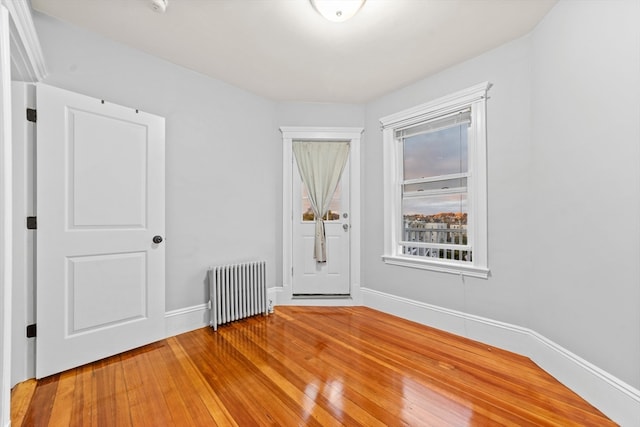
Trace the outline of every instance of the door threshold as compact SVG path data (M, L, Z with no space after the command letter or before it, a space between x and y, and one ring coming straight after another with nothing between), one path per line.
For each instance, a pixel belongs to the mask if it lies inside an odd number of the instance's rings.
M347 299L351 299L351 294L293 294L291 299Z

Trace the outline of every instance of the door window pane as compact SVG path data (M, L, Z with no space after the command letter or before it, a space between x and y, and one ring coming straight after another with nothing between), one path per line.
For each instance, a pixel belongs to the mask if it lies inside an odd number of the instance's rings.
M340 219L341 201L341 183L339 183L331 201L328 212L323 219L326 221L336 221ZM302 207L302 221L315 221L315 216L313 212L306 187L307 186L302 182L302 193L301 197Z

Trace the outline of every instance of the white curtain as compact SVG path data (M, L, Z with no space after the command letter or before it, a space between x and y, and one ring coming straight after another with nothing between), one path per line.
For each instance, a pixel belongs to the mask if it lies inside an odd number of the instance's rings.
M336 189L349 154L349 142L339 142L293 141L293 150L300 174L308 192L311 205L315 218L315 234L314 257L317 262L326 262L326 241L323 217L328 211L330 202Z

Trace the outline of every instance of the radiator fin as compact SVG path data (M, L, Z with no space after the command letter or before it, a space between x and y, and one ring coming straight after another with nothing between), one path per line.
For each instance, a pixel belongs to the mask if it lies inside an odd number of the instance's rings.
M247 263L223 265L210 268L208 274L210 289L211 312L210 317L210 325L215 331L220 325L260 314L268 315L268 307L266 293L266 261L261 261Z

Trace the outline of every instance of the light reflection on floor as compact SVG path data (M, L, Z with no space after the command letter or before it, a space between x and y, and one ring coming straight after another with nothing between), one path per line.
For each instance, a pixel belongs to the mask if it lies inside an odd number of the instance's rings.
M316 406L318 397L322 396L332 404L332 415L337 419L343 419L343 386L342 379L335 379L322 382L318 381L308 384L305 388L305 394L312 399L304 404L305 413L303 417L305 424L313 414Z

